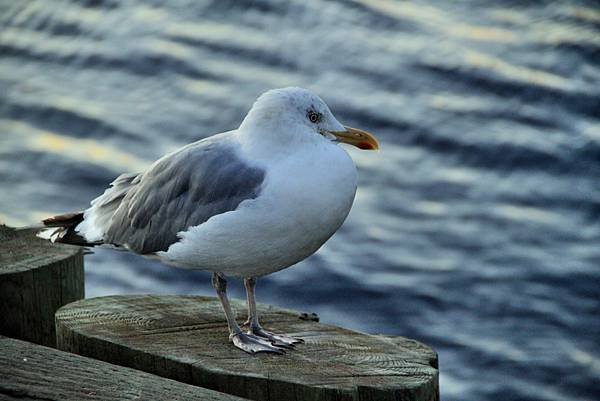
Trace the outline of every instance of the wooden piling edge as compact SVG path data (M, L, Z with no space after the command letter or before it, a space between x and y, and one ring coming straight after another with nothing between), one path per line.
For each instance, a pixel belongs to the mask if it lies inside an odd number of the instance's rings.
M55 346L56 342L54 315L59 306L84 298L84 275L82 250L77 247L60 244L54 244L36 237L34 230L17 230L0 224L0 334L49 346Z
M300 319L298 313L265 305L258 305L263 326L276 332L288 333L304 339L305 343L282 355L265 354L249 355L228 343L228 333L220 304L215 298L184 296L110 296L79 301L61 308L56 315L58 348L120 365L134 368L183 382L255 400L288 400L293 401L322 400L390 400L439 401L437 356L432 349L416 341L400 337L374 336L342 328ZM245 305L239 301L233 301L233 306L238 312L237 321L245 320Z

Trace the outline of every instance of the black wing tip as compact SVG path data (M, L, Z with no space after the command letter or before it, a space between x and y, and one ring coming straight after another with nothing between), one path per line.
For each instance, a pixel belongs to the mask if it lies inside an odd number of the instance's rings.
M76 226L84 220L84 212L74 212L50 217L41 221L47 227L72 227Z
M50 217L43 220L42 222L46 228L57 228L51 235L51 241L56 242L87 247L93 247L104 243L101 241L96 241L92 242L88 241L74 229L84 220L84 212L74 212Z

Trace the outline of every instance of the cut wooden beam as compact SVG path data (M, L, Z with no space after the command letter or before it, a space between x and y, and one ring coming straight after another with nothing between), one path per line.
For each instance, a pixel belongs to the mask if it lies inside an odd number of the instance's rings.
M237 397L181 383L154 375L88 358L83 357L27 342L0 336L0 400L14 401L51 400L71 401L94 400L98 401L109 400L145 400L160 401L189 400L216 401L234 401L243 399Z

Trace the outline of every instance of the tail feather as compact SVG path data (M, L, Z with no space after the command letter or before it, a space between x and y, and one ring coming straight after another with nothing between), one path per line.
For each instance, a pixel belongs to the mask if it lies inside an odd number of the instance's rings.
M39 237L55 242L59 242L83 246L91 246L102 245L119 247L115 244L104 244L103 238L106 231L110 225L112 217L119 207L122 200L133 187L140 183L141 173L127 173L121 175L114 180L104 193L91 202L91 207L84 212L68 213L47 218L41 222L45 225L38 234Z
M84 219L84 212L76 212L74 213L68 213L47 218L42 221L44 228L38 233L38 237L46 239L55 242L64 243L81 246L93 246L102 244L102 241L91 242L86 240L86 238L79 233L76 228Z

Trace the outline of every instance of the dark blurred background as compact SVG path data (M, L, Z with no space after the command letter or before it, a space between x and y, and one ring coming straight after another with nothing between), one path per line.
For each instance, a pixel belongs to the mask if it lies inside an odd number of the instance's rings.
M291 85L311 88L327 102L340 121L376 133L383 147L379 154L348 149L359 167L360 183L354 207L345 225L318 253L298 265L259 281L258 301L320 314L322 321L368 332L410 336L433 346L440 354L442 399L448 400L598 400L600 369L600 224L600 8L596 2L364 1L120 1L0 1L0 221L15 226L31 224L48 215L83 209L122 171L138 171L163 154L182 145L217 132L236 128L256 97L267 89ZM167 268L130 254L100 250L86 259L86 296L126 293L213 294L208 274ZM245 296L239 284L232 295Z

